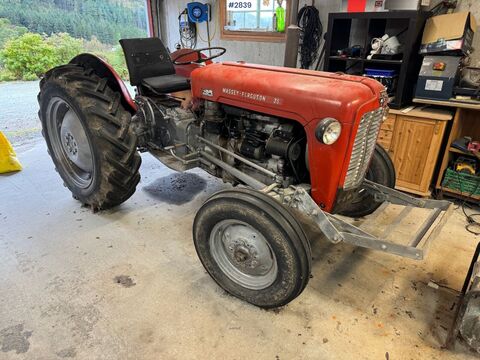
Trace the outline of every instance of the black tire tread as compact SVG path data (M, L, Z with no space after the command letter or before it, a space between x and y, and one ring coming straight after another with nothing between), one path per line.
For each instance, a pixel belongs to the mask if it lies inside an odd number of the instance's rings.
M394 165L388 153L381 145L377 144L372 159L370 166L374 165L375 166L381 168L382 174L382 178L371 178L372 181L381 183L382 185L394 188L396 181L396 175ZM351 207L347 210L341 211L340 214L346 216L354 218L359 218L373 213L382 203L374 201L373 195L367 194L365 195L357 195L359 200L352 202Z
M258 305L246 297L245 300L263 308L273 308L283 306L290 302L302 293L309 281L311 270L311 250L310 243L301 225L291 211L277 201L266 194L249 189L228 189L216 193L206 200L203 206L207 206L215 202L226 201L230 201L234 203L243 203L253 207L267 214L276 221L280 223L283 229L288 235L295 249L296 256L301 267L300 274L301 272L300 280L296 285L296 287L288 297L279 301L273 300L271 304L267 304ZM197 226L197 218L196 216L193 228L194 234L194 240L196 237L195 230ZM211 277L223 288L214 275L210 273ZM195 243L196 248L198 253L197 243ZM205 268L209 271L207 267L204 263Z
M44 101L43 94L48 86L59 87L79 104L88 122L88 129L101 155L101 180L98 188L89 197L82 197L75 193L75 189L70 188L74 196L94 210L107 209L118 205L128 199L135 191L136 187L140 180L139 168L141 163L141 158L137 150L137 139L131 127L131 114L121 106L120 95L107 86L107 78L101 78L90 68L85 68L79 65L69 64L54 68L46 73L40 82L40 91L37 98L41 107ZM43 128L42 133L46 138L46 119L43 118L41 108L39 115Z

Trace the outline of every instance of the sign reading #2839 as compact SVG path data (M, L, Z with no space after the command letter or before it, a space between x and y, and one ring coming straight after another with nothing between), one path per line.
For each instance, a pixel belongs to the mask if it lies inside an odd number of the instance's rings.
M227 11L250 11L255 10L256 4L254 4L255 0L246 0L242 1L234 0L227 0Z

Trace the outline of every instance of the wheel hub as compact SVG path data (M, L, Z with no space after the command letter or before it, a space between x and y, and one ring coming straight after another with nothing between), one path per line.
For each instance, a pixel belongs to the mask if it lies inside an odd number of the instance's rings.
M84 129L79 120L78 117L72 109L69 109L65 114L62 122L60 132L61 132L62 144L68 158L77 166L84 171L91 172L93 165L93 159L88 142L87 136Z
M94 158L92 148L83 124L76 112L73 109L65 100L59 97L52 97L48 105L46 112L46 120L52 148L54 154L72 183L81 188L86 188L92 183L94 168Z
M65 136L65 139L64 146L71 160L75 159L78 153L78 147L76 142L73 136L69 131Z
M254 229L249 225L239 221L229 220L225 220L217 224L212 231L210 241L211 251L213 256L226 275L234 281L248 288L255 289L261 289L267 287L272 284L276 277L277 271L277 266L274 254L264 236L258 231Z
M243 246L237 246L234 250L234 257L236 261L240 263L244 263L246 261L251 257L248 249Z

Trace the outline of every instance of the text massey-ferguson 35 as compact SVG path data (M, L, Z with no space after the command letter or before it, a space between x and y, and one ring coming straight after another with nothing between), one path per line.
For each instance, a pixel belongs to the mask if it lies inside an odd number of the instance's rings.
M313 222L331 243L345 242L416 259L423 259L423 247L439 230L450 204L445 201L416 199L394 190L395 172L389 156L376 142L380 126L387 112L385 92L381 84L369 78L236 62L212 63L211 59L225 53L224 48L210 48L217 55L205 57L200 50L182 50L173 54L174 62L158 38L122 40L132 85L137 86L137 96L132 101L123 83L111 67L93 55L83 54L76 57L68 64L50 70L41 81L39 99L43 132L56 168L75 198L95 210L110 208L127 200L134 192L139 179L140 151L148 151L170 168L181 171L199 167L233 185L242 185L213 194L198 211L193 226L193 239L199 258L210 275L226 291L257 306L268 308L284 305L299 295L309 280L311 261L310 245L299 218ZM388 233L378 238L334 214L352 217L367 215L388 203L406 206L398 216L397 223L413 208L432 209L406 245L387 241Z

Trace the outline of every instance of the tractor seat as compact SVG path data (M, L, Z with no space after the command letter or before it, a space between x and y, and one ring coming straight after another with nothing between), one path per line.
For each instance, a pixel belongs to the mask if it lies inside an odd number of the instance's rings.
M155 37L151 38L121 39L120 43L123 49L129 73L131 86L137 86L144 87L157 94L167 94L173 92L186 90L190 89L190 80L184 77L177 75L174 65L167 50L162 42L159 38Z
M150 77L142 79L142 84L151 90L157 93L162 93L160 94L182 91L190 89L190 80L184 77L174 74L168 75Z

